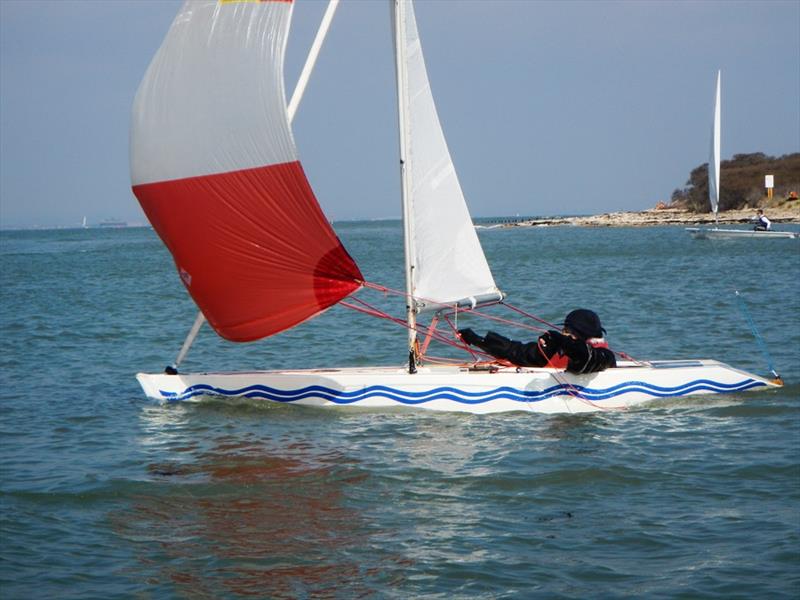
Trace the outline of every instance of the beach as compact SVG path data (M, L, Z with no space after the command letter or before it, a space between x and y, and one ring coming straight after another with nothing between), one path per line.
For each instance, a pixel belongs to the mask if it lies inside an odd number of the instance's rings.
M691 226L696 225L710 225L715 223L714 213L699 213L677 208L653 208L642 211L624 211L585 216L549 217L523 220L502 224L507 227L515 227L561 225L568 225L590 227L627 227L681 225ZM800 223L800 201L792 201L773 207L764 207L765 213L773 224L786 223ZM730 210L718 213L718 222L725 225L742 224L751 224L757 209L748 208L741 210Z

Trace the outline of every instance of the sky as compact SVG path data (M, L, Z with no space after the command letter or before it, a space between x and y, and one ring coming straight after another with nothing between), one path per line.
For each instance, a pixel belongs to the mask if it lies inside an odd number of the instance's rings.
M776 156L800 151L800 0L724 1L642 1L418 0L416 14L431 85L453 159L473 217L587 214L650 208L684 186L692 169L708 161L716 70L722 69L722 159L754 151ZM180 0L0 0L0 227L65 227L116 219L138 224L147 222L130 189L128 146L131 103L142 77L181 4ZM389 5L385 0L342 0L311 81L295 118L294 131L301 161L324 211L331 220L397 218L400 214L397 123ZM292 90L326 6L321 0L297 0L287 56L287 94Z

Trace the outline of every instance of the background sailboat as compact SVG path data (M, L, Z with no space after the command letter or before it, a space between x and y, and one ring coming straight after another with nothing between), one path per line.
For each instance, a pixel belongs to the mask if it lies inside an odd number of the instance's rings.
M388 317L358 299L342 301L364 287L397 294L405 301L408 336L408 364L396 367L344 368L221 373L140 373L137 377L147 396L161 400L189 400L209 395L236 396L319 406L404 406L483 413L516 410L539 412L582 412L623 408L656 398L746 390L774 385L771 381L710 360L636 362L620 360L618 368L587 375L573 375L553 368L531 369L477 361L433 365L425 351L431 340L448 341L435 327L456 313L503 301L503 294L496 285L474 229L435 109L411 0L393 0L402 201L404 220L406 290L396 291L367 282L325 219L297 158L283 84L283 58L293 5L287 1L249 2L202 0L184 4L147 72L134 101L131 141L132 188L162 240L172 253L180 277L204 316L219 335L233 341L251 341L293 327L339 302L372 315ZM426 324L417 320L432 315Z
M717 72L716 87L711 139L711 145L708 166L708 179L709 201L715 220L715 226L711 228L685 228L694 238L701 239L715 238L720 239L749 238L796 238L799 234L792 232L741 230L719 228L718 215L720 192L721 122L721 71Z

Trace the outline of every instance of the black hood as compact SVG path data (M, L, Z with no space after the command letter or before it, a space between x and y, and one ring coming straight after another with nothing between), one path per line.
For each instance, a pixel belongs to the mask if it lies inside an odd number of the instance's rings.
M566 317L563 323L563 326L573 332L585 338L603 338L605 330L602 326L598 315L594 312L588 309L577 309L570 312Z

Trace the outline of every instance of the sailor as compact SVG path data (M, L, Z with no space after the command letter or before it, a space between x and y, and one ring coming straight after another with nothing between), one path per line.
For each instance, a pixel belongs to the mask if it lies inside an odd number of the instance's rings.
M766 231L771 229L771 223L769 219L765 216L762 209L757 209L757 215L755 219L756 224L754 228L755 231Z
M494 357L507 360L517 366L561 368L576 374L596 372L617 366L614 353L609 349L604 337L604 329L597 314L589 309L577 309L570 312L564 320L561 332L553 330L547 331L534 342L526 342L515 341L489 330L484 337L479 336L470 328L459 330L460 338L468 344L476 346Z

